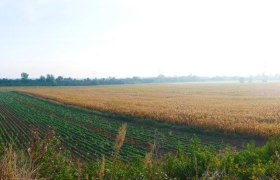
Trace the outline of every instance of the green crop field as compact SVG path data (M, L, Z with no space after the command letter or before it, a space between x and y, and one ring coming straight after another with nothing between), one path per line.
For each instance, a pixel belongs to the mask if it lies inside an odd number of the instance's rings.
M137 157L144 157L149 150L151 144L155 144L157 148L157 156L161 156L166 153L170 153L175 152L179 144L183 145L187 148L191 139L196 137L202 140L202 143L213 145L214 148L222 148L229 144L238 149L243 148L249 141L256 140L257 145L264 144L263 140L243 136L235 134L233 135L215 132L184 126L177 126L166 123L162 123L147 119L139 119L132 117L89 110L76 107L68 106L43 100L27 95L25 95L10 91L1 91L0 96L0 141L6 145L12 143L21 148L27 148L31 142L31 135L32 131L38 131L41 137L44 137L49 131L54 130L61 141L65 149L69 150L74 157L85 160L85 161L100 158L102 155L111 156L114 150L115 139L119 129L124 123L128 124L126 140L121 152L121 159L127 161Z

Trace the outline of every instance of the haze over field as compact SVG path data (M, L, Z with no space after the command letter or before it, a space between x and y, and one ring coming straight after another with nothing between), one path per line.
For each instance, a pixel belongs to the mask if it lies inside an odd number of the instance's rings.
M280 23L280 5L279 1L256 1L250 0L224 1L220 0L210 1L203 0L193 1L177 0L173 1L161 0L144 0L140 1L124 0L116 1L112 0L102 1L82 0L84 1L64 0L59 1L51 0L25 0L21 1L11 0L0 0L0 77L18 78L20 73L24 71L29 73L31 78L50 73L55 75L70 76L80 78L106 77L111 76L121 77L136 76L155 76L162 74L170 76L194 74L203 76L226 75L237 75L244 76L264 73L271 74L279 72L280 58L279 50L280 46Z

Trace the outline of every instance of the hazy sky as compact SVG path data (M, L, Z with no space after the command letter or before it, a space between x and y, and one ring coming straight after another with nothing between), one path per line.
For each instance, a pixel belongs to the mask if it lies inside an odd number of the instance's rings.
M90 77L102 77L115 76L119 77L136 76L155 76L159 74L170 75L186 75L190 74L211 76L216 75L246 75L262 73L280 73L280 0L264 0L180 0L33 0L0 0L0 78L8 77L12 78L19 77L21 72L28 72L32 78L49 73L56 75L70 76L79 78Z

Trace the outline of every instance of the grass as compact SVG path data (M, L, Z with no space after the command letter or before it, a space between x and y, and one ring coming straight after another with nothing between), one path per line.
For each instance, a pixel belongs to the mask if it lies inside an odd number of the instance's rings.
M129 115L135 117L151 118L159 121L170 122L176 124L180 124L189 125L206 129L213 129L233 133L240 133L267 137L280 134L280 91L277 90L280 88L280 83L270 83L266 84L170 84L148 85L115 86L103 87L75 87L43 88L24 88L17 91L50 99L66 104L79 106L101 111L113 113Z
M248 144L246 149L240 151L236 151L230 147L217 151L210 146L201 144L200 139L191 139L190 151L186 151L183 146L178 146L176 154L170 154L166 155L160 160L153 159L153 149L148 153L145 159L140 158L129 162L124 162L114 156L103 157L99 160L88 162L81 162L71 158L61 147L60 141L51 133L43 141L33 136L33 142L28 150L19 151L12 148L5 148L0 154L0 179L101 179L157 179L176 179L180 180L191 179L273 179L280 179L280 139L271 139L267 144L262 147L257 147L253 144ZM123 138L125 127L120 129L118 137ZM115 151L121 151L123 147L116 145L120 147ZM117 139L116 144L120 143Z
M34 170L32 169L28 160L27 156L21 153L16 153L11 145L9 147L5 149L2 153L0 163L0 179L32 179L37 177L36 170Z

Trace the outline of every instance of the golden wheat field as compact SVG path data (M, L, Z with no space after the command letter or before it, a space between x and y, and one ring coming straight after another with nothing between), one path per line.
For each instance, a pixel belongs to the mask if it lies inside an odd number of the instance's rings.
M232 132L236 132L254 135L266 136L280 134L280 83L268 83L264 84L169 84L147 85L108 86L90 87L75 87L55 88L51 87L43 88L26 88L18 90L19 92L47 98L67 104L75 105L98 110L135 116L151 118L161 121L165 121L178 124L183 124Z

